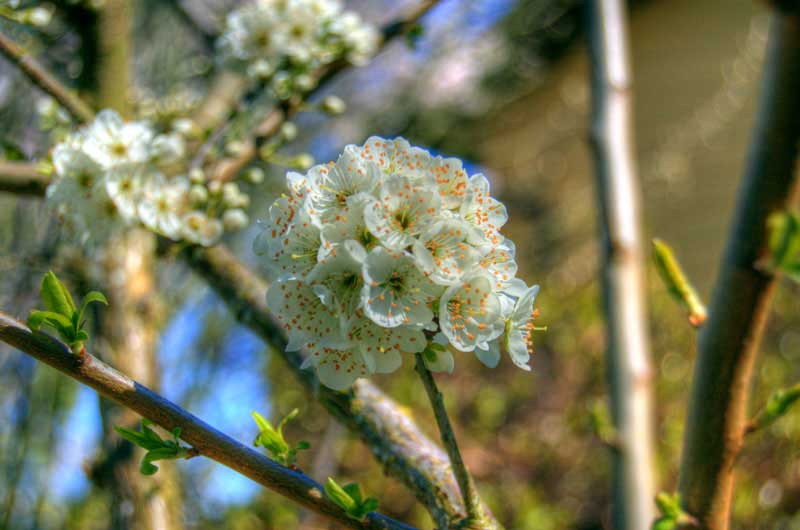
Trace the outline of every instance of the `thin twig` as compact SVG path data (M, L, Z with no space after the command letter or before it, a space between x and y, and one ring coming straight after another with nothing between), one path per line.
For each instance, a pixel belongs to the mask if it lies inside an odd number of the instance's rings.
M776 284L775 277L757 265L769 253L767 219L774 212L784 210L796 194L797 182L795 176L800 138L800 16L775 12L772 18L758 111L741 188L709 311L709 318L699 336L697 358L688 410L680 474L679 489L685 510L698 518L702 530L727 530L734 480L734 465L743 442L748 396L752 381L752 371Z
M8 59L19 67L28 77L32 82L55 99L80 123L90 122L94 117L94 113L91 108L53 75L43 67L19 45L0 32L0 52Z
M324 495L322 486L303 473L281 466L264 455L232 439L183 409L112 368L88 353L80 356L73 355L68 346L46 334L32 332L26 325L0 310L0 340L49 365L66 375L92 388L102 395L150 420L169 431L179 427L182 439L194 448L193 452L219 462L264 486L348 528L365 529L389 529L408 530L412 528L373 511L363 522L349 518L344 511Z
M467 512L467 516L470 521L477 521L481 518L478 511L479 497L472 478L463 461L446 409L442 395L437 386L432 374L425 365L424 360L421 353L416 353L415 358L415 369L419 375L430 401L439 430L442 442L448 454Z
M0 191L9 192L19 194L39 196L44 195L47 186L50 181L50 177L42 172L40 166L34 163L10 161L0 161Z
M591 136L597 185L603 253L602 272L607 340L607 376L610 387L611 409L619 446L614 453L614 528L621 530L646 530L654 519L654 477L652 401L650 351L645 305L644 262L640 215L640 194L637 183L632 127L631 73L628 56L627 27L624 3L620 0L592 0L587 3L592 94L592 115Z

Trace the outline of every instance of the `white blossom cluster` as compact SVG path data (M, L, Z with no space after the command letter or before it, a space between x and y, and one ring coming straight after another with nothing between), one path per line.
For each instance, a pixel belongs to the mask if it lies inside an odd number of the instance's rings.
M255 0L233 11L227 16L225 30L218 42L218 47L225 61L230 65L244 69L250 77L270 81L277 94L282 97L310 90L315 84L312 74L313 69L342 58L356 65L364 64L376 51L379 36L374 28L362 21L357 14L344 10L339 0Z
M291 172L287 175L288 193L274 203L253 246L257 254L266 256L279 276L267 293L267 304L283 325L289 337L288 351L305 347L310 354L305 364L314 366L322 384L335 389L346 389L355 379L375 373L391 373L401 365L402 355L423 352L431 370L453 370L452 352L474 352L485 365L495 367L504 351L518 367L529 370L535 299L539 286L528 287L516 277L515 245L499 232L507 219L506 207L490 195L488 179L480 173L469 177L459 159L434 156L401 138L390 140L372 136L363 146L348 145L335 163L312 167L305 175Z
M194 184L183 176L167 177L165 170L184 157L184 140L179 134L157 134L146 122L125 122L115 111L103 110L92 123L69 135L55 146L52 155L54 174L47 191L47 199L54 205L65 224L84 241L103 241L121 227L140 224L166 237L206 245L214 244L222 235L227 224L239 229L247 224L247 218L242 209L247 203L236 188L227 190L220 184L219 199L209 207L209 188L204 184Z

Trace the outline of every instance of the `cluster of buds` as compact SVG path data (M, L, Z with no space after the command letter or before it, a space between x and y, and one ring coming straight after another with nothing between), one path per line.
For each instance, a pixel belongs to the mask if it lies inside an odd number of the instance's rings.
M217 242L226 230L239 230L248 224L248 218L244 211L250 200L235 184L207 183L204 178L177 176L168 176L184 157L184 139L179 133L159 134L146 122L125 122L114 111L106 110L100 113L92 123L69 135L55 146L52 154L54 177L47 191L47 198L55 207L61 220L83 241L108 239L118 229L139 224L173 240L184 240L195 244L211 245Z
M490 195L488 179L479 173L470 177L459 159L434 156L400 138L394 140L372 137L362 146L348 145L337 161L311 168L306 174L290 172L287 176L288 193L274 203L253 246L257 254L266 256L278 277L267 293L267 304L287 330L289 350L307 349L307 365L315 368L322 384L335 389L345 389L360 377L395 371L402 363L403 355L423 352L430 369L453 369L453 353L472 352L487 366L496 367L503 352L519 367L527 370L532 346L534 302L539 286L529 287L516 276L515 245L499 232L507 219L506 207Z
M342 59L358 65L365 63L376 51L379 36L374 28L363 22L357 14L345 11L338 0L256 0L228 14L224 32L217 43L225 63L243 70L252 78L270 82L273 89L279 97L284 98L311 90L315 85L314 70L321 66Z

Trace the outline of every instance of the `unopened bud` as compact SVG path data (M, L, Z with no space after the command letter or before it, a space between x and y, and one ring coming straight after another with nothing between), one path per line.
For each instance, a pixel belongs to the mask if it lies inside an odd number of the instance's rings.
M321 107L324 112L330 115L339 115L343 114L346 110L346 104L343 99L337 96L331 95L323 99Z
M283 140L289 142L293 140L297 137L298 131L297 126L293 122L287 121L281 126L280 133Z

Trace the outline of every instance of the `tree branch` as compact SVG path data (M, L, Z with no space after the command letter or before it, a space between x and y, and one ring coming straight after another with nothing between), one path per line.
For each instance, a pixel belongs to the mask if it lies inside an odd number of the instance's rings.
M66 345L46 334L32 332L26 325L0 310L0 340L41 361L91 388L111 400L134 411L169 431L179 427L181 431L181 438L195 449L196 454L205 456L234 470L262 485L348 528L363 529L388 529L409 530L413 528L375 512L370 513L363 522L349 518L344 511L326 497L322 486L303 473L281 466L260 453L232 439L176 405L148 389L89 354L75 356Z
M753 366L775 286L775 277L757 266L758 260L768 254L766 220L771 213L784 209L796 191L795 173L800 137L800 17L776 12L773 16L757 117L736 210L710 308L710 317L699 336L697 361L688 410L679 485L685 509L699 520L703 530L727 530L733 487L733 467L745 433L746 410Z
M603 253L602 271L607 340L607 372L610 388L612 414L619 443L619 450L614 452L614 529L643 530L649 528L654 518L654 482L652 404L650 351L645 309L644 262L640 215L640 193L638 189L632 130L631 74L628 55L627 28L624 3L619 0L592 0L587 3L592 94L592 115L591 136L597 185Z
M276 348L300 381L320 402L329 412L367 445L384 468L385 472L404 483L427 509L438 528L448 528L465 517L466 511L461 501L459 488L444 451L423 434L406 413L400 412L399 405L367 380L358 380L348 393L337 392L320 385L313 371L300 369L304 358L304 352L284 352L287 341L280 324L267 308L265 293L268 286L262 279L252 273L222 246L212 248L190 247L182 255L193 270L203 277L226 303L239 322L249 327ZM492 517L487 507L481 506L489 521Z
M91 121L94 117L94 113L90 107L42 66L20 46L0 32L0 52L9 60L20 68L32 82L59 102L78 122L83 123Z
M43 196L50 179L50 177L42 172L37 164L27 162L5 161L0 161L0 191L26 195Z

